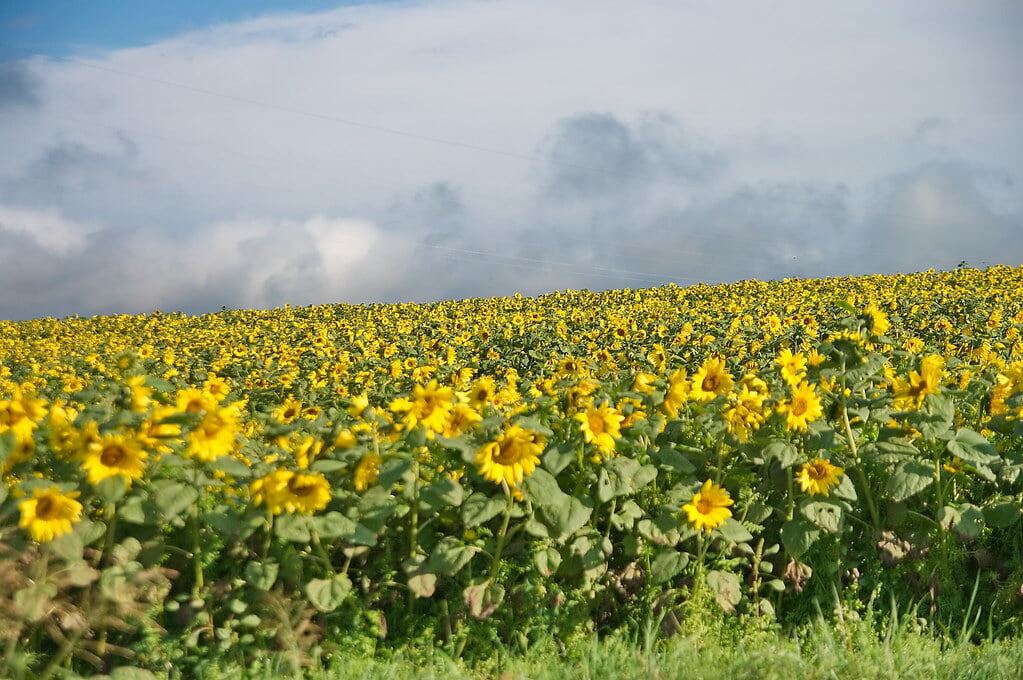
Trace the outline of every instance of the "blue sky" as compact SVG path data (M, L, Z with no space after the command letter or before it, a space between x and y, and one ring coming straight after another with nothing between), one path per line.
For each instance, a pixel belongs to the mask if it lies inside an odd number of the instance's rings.
M60 56L97 48L120 48L147 45L183 32L199 29L214 24L251 19L268 12L312 12L347 5L365 4L357 1L341 2L334 0L293 0L289 2L277 0L175 0L171 2L156 0L5 0L0 6L0 40L4 45L34 52Z
M428 2L6 2L0 9L0 96L0 319L168 311L194 312L340 302L428 301L585 288L614 288L951 269L961 263L1023 265L1023 41L1023 5L1017 0L864 0L860 2L661 0L435 0Z

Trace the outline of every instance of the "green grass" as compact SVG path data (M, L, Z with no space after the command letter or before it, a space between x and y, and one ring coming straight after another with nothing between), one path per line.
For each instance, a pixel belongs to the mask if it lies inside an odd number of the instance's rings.
M936 636L921 619L888 626L868 614L863 619L849 612L831 622L820 621L792 636L775 630L758 630L748 621L744 628L737 619L711 621L703 630L684 633L666 639L653 628L641 639L618 636L582 639L565 646L548 637L524 651L514 652L496 645L492 657L471 665L451 658L441 649L406 649L369 655L337 653L324 667L295 672L285 665L274 664L244 673L238 668L215 667L202 676L208 680L245 677L254 680L286 680L297 677L312 680L470 680L593 680L690 678L704 680L775 679L779 680L970 679L1000 680L1018 678L1023 667L1023 638L973 641Z

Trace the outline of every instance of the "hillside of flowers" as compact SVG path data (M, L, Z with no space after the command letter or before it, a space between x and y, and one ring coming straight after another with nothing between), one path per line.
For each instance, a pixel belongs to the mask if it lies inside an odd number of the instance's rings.
M189 316L171 313L0 323L0 676L49 677L129 666L161 672L188 667L198 674L211 656L245 665L280 658L295 668L343 653L426 642L466 658L554 639L655 625L667 637L711 612L753 625L797 627L813 617L878 603L918 618L937 632L981 627L995 637L1019 631L1023 608L1023 267L912 274L587 292L397 305L333 305Z

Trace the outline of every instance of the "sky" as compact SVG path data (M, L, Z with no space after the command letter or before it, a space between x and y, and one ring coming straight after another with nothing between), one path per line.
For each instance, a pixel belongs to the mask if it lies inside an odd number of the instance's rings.
M362 2L298 1L3 0L0 14L0 319L256 309L312 304L429 301L545 292L904 272L1023 264L1023 7L1017 0L714 1L706 0L458 0Z

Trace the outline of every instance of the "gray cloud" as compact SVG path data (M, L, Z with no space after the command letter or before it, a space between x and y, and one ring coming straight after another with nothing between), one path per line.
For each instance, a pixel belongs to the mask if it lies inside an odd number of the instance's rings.
M28 70L27 63L22 61L6 61L0 63L0 110L20 108L35 108L39 103L39 83L35 76Z
M616 197L641 197L652 182L659 180L671 180L688 184L705 182L719 170L723 163L721 157L696 148L676 119L665 113L644 115L636 126L630 126L612 114L586 113L564 120L541 142L541 153L547 162L547 176L544 181L544 193L550 200L566 202Z

